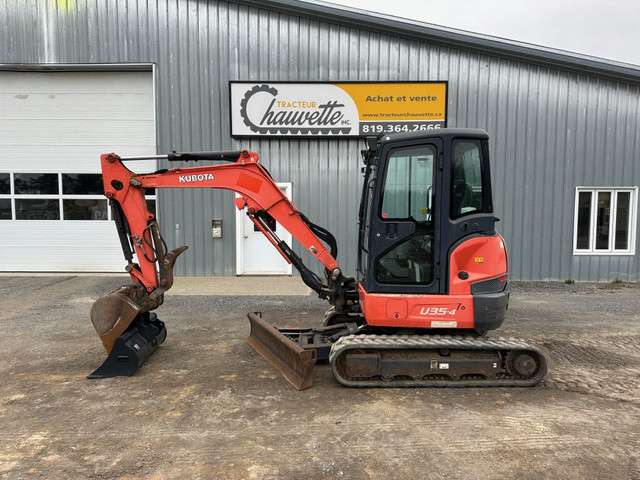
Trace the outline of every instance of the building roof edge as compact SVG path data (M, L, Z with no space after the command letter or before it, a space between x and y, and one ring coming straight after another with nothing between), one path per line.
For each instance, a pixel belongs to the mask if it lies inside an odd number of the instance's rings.
M332 23L340 23L353 28L372 27L384 34L401 36L420 41L431 41L449 47L468 49L485 55L499 55L520 61L526 61L553 68L569 70L580 74L602 76L611 79L640 84L640 66L532 44L430 24L409 19L334 4L319 0L228 0L231 2L261 8L270 8L285 13L308 17Z

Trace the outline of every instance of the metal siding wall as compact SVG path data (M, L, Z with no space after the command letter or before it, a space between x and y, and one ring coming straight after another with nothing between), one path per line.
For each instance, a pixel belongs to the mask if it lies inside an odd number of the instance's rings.
M491 146L495 212L503 221L497 225L508 241L513 279L638 280L640 245L635 256L572 256L574 186L640 186L640 110L639 87L494 56L396 37L223 1L185 0L74 0L69 8L57 7L53 0L7 0L0 10L0 63L157 63L158 151L245 148L260 152L263 163L278 181L292 181L295 204L313 220L336 233L343 267L350 273L355 271L358 200L361 186L359 140L232 140L229 135L228 80L340 81L449 80L449 126L486 128L492 138ZM158 209L167 242L192 246L177 264L176 273L194 275L231 275L235 273L235 222L231 192L195 190L161 191ZM215 218L223 219L223 240L212 240L209 223ZM305 262L313 265L315 260L295 246Z

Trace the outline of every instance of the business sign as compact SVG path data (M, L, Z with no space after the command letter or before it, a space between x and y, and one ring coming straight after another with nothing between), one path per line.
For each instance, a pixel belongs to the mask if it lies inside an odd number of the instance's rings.
M446 127L447 82L329 83L290 83L230 82L231 110L231 136L314 136L347 137L373 135L382 133L409 132Z

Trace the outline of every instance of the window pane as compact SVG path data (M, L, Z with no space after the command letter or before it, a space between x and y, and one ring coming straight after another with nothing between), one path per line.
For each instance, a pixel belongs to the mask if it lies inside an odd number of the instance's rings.
M433 147L423 146L398 149L392 153L389 159L386 173L383 194L381 216L385 219L413 219L417 221L426 222L431 220L431 204L433 180L433 162L435 154Z
M591 192L579 192L578 201L577 228L577 238L576 249L585 249L585 250L590 248L590 239L591 207Z
M59 207L59 201L56 199L15 199L16 219L21 220L59 220L60 216Z
M366 191L363 187L363 196L365 200L365 204L360 206L362 213L359 221L364 222L362 242L360 250L360 258L359 271L361 275L366 275L369 267L368 265L369 257L369 247L371 239L371 223L372 219L370 214L373 207L374 193L375 189L376 169L376 165L369 165L370 169L367 174L364 185L366 185Z
M451 197L451 218L457 218L464 215L479 211L483 211L483 200L482 169L479 142L469 141L454 141L453 153Z
M433 251L432 247L433 239L433 235L423 235L413 237L401 243L376 260L376 278L379 283L394 284L421 284L425 285L430 284L433 280Z
M617 195L616 220L615 243L615 250L629 250L629 226L630 206L631 192L619 192Z
M0 199L0 220L10 220L12 219L11 208L11 200L9 199Z
M609 250L609 237L610 215L611 192L599 192L597 198L596 223L596 250Z
M0 194L10 194L10 174L8 173L0 173Z
M157 216L156 209L156 201L154 200L147 200L147 208L151 214L152 213L155 216ZM275 230L275 219L274 221L274 232Z
M104 193L101 174L62 174L62 182L63 194L78 194L101 195Z
M14 174L15 192L17 194L58 194L58 174L50 174L31 173L27 174Z
M63 214L65 220L108 220L107 203L105 200L89 199L63 199Z

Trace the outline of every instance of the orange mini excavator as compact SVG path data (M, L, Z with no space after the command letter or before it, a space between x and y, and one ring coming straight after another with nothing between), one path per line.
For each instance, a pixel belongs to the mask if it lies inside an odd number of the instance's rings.
M392 387L532 386L546 375L546 361L539 349L516 339L487 338L486 331L498 328L505 319L509 299L507 253L504 239L496 233L489 164L488 134L480 129L438 129L368 138L364 152L364 178L359 217L357 277L345 276L336 260L337 246L333 234L313 223L290 202L258 160L258 154L249 151L181 153L152 157L175 161L223 161L220 165L172 168L148 174L134 174L122 162L142 157L122 158L112 153L100 156L105 193L109 200L132 282L95 301L90 316L109 356L89 378L131 375L166 337L166 328L152 311L162 304L164 293L172 287L174 262L187 246L169 251L160 234L156 218L147 208L144 189L173 188L221 188L239 193L236 203L288 262L299 270L303 282L331 304L320 327L276 330L257 314L249 313L251 328L249 343L300 390L312 386L315 361L328 360L335 378L345 386ZM315 274L270 227L274 219L324 266L324 276Z

